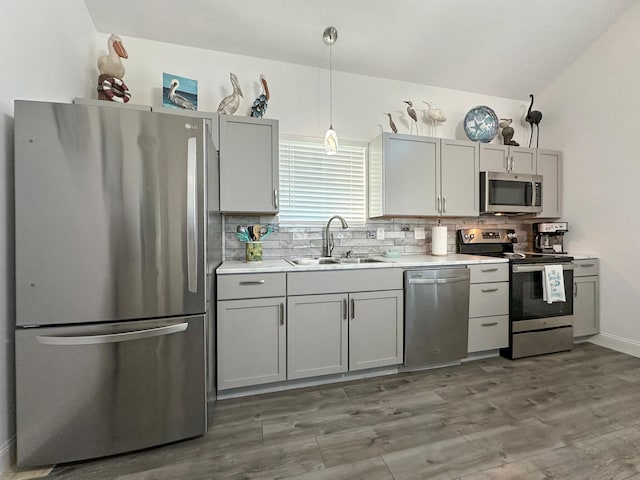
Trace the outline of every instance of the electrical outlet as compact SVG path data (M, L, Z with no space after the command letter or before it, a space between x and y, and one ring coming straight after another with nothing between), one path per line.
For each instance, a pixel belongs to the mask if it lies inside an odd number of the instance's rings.
M385 237L385 232L384 228L380 227L381 228L377 228L376 234L376 238L379 240L383 240Z
M409 232L410 230L409 226L405 224L401 224L401 231L405 232Z
M368 239L372 239L376 238L376 232L372 231L367 231L366 234Z
M414 235L415 239L425 239L426 237L426 235L425 228L422 227L418 227L414 229Z

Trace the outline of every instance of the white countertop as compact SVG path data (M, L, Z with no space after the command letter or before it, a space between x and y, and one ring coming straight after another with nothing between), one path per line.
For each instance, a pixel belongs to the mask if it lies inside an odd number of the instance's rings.
M294 266L283 259L271 260L265 260L258 262L232 261L225 261L216 270L216 274L227 274L284 272L347 269L406 267L428 267L469 264L492 263L507 263L508 259L461 254L450 254L445 256L423 255L402 255L396 258L388 258L380 256L371 256L384 261L377 263L353 264L298 265Z

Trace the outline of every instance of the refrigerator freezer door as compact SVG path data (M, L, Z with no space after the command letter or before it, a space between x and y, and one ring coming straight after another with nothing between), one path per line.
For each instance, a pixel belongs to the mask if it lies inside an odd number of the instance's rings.
M17 459L19 466L46 465L104 456L148 447L204 434L206 427L206 405L204 351L204 316L192 316L166 320L152 320L84 326L20 329L16 331Z
M86 105L15 101L16 290L17 325L50 325L167 317L205 313L205 247L206 215L204 183L207 140L207 120L159 113Z

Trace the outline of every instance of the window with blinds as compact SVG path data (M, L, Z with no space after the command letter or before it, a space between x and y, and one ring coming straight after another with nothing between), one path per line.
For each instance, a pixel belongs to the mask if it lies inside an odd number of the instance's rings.
M336 155L329 156L325 154L323 141L312 139L299 140L281 138L279 143L280 167L280 201L279 216L281 225L303 225L324 224L332 215L342 215L351 226L364 225L366 213L365 176L366 146L340 144Z

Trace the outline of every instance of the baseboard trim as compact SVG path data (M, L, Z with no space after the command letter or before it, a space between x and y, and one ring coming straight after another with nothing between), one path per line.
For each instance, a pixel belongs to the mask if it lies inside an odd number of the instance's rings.
M607 348L623 353L631 355L636 357L640 357L640 342L609 334L602 333L588 339L589 342Z
M10 469L14 462L15 457L14 453L15 451L16 437L14 434L10 439L0 446L0 475Z

